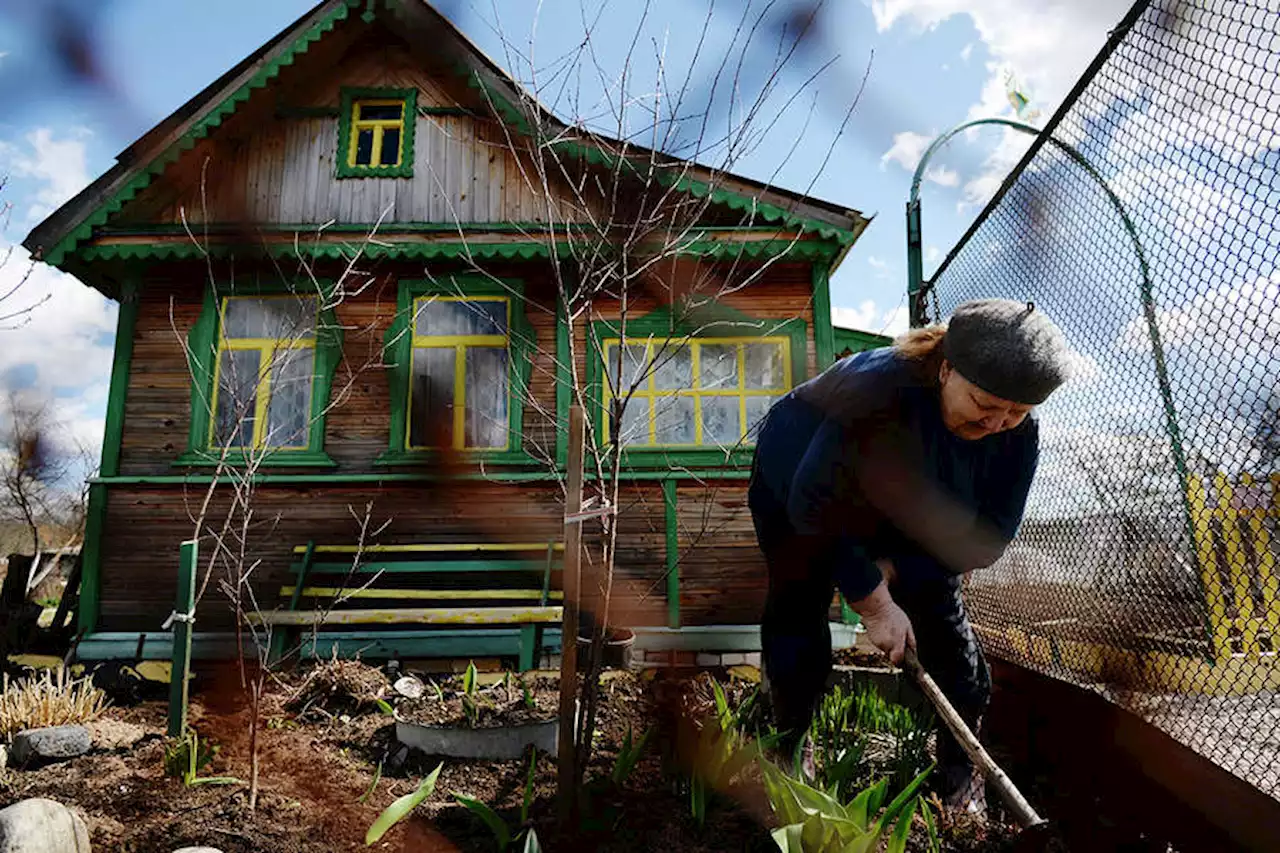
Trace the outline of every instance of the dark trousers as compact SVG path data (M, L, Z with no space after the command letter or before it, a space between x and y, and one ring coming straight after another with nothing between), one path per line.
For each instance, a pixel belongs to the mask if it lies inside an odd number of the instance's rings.
M807 730L830 676L832 657L828 612L836 587L826 546L819 539L791 534L785 519L770 511L770 501L753 482L752 512L769 571L768 595L762 620L762 657L778 729L792 733L781 748L792 748ZM960 596L960 579L954 576L915 582L910 578L900 578L889 591L912 622L920 661L969 725L976 730L990 697L990 674ZM973 767L965 752L943 727L939 729L934 786L944 798L968 784Z

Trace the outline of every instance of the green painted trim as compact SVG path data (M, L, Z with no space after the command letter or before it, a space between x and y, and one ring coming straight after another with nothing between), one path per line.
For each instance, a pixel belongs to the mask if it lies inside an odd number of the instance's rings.
M81 586L78 605L78 634L90 635L96 627L100 610L102 538L105 527L108 491L107 484L95 480L89 484L84 537L81 553Z
M302 658L330 658L334 652L343 657L359 656L362 660L463 657L515 657L521 653L521 629L487 629L424 631L324 631L317 634L307 631L300 652ZM541 650L546 653L558 653L560 649L560 628L543 628Z
M417 104L417 88L403 88L342 87L340 91L340 108L337 155L335 159L336 169L335 178L409 178L413 177L414 145L418 113ZM405 103L402 115L404 128L401 142L402 152L399 166L350 166L347 160L350 139L353 102L361 99L403 99Z
M824 265L816 264L812 268L812 308L817 372L821 372L831 365L835 360L834 331L832 323L830 293L828 270Z
M140 171L118 188L105 203L100 205L80 223L66 232L40 259L56 267L81 243L92 236L94 228L102 225L148 186L185 152L207 137L236 111L256 90L264 88L340 22L349 16L348 3L340 3L295 39L274 59L266 63L243 84L191 125L186 132L156 156Z
M662 485L665 513L666 588L668 623L669 628L679 628L681 623L680 608L680 589L677 496L677 482L672 479L662 480Z
M213 387L218 344L221 299L225 296L295 293L304 297L311 294L296 290L289 282L233 281L225 291L218 291L213 285L205 288L201 313L189 332L187 342L191 387L191 414L187 449L172 462L173 466L259 465L273 467L336 467L337 463L324 452L325 424L336 367L342 356L343 332L330 298L335 282L317 279L317 295L322 306L319 312L316 344L314 348L313 377L307 448L292 450L251 451L239 449L225 452L211 445Z
M542 470L538 471L467 471L454 474L442 474L431 472L411 473L333 474L258 474L253 477L253 484L292 486L329 485L336 486L463 481L526 483L556 483L564 477L560 472ZM624 469L618 478L622 481L657 481L668 479L699 481L706 480L748 480L750 476L749 465L739 468L688 468L673 470ZM123 476L108 478L94 478L90 484L106 487L208 485L216 479L213 474L193 474L184 475ZM232 485L243 483L244 479L221 475L215 477L221 483ZM595 474L586 473L587 480L596 480Z
M483 95L498 118L519 134L532 137L532 128L523 111L502 93L486 83L481 77L479 71L468 69L459 62L456 69L466 77L468 86L477 90Z
M412 338L413 302L418 297L426 295L469 296L504 296L511 305L508 354L509 373L508 416L508 447L503 450L472 450L456 451L458 456L470 461L502 465L534 465L538 461L524 449L523 432L524 403L529 390L533 355L536 351L536 336L526 316L523 282L515 279L496 280L476 275L457 275L433 280L400 280L396 314L384 336L384 360L388 369L391 415L387 450L373 463L379 467L430 463L443 457L441 451L417 450L407 448L409 386L412 361Z
M686 302L677 313L668 306L663 306L642 317L630 320L626 324L626 337L653 338L657 340L704 337L734 337L753 338L771 336L789 337L793 388L807 380L807 347L808 325L803 319L775 320L757 318L712 300L697 303ZM733 466L750 468L755 448L749 445L725 449L626 448L622 450L624 466L637 468L700 469ZM608 338L620 337L618 326L612 321L599 320L591 323L586 360L589 413L595 424L603 424L606 416L603 405L603 355L595 351L598 343ZM603 447L603 429L598 434Z
M116 660L171 660L173 648L173 633L169 631L150 632L96 632L85 635L75 647L75 661ZM236 649L235 634L228 632L192 632L192 659L230 659L235 657Z
M119 304L112 370L107 403L101 458L99 469L103 476L112 476L118 474L125 417L125 407L139 306L137 289L132 282L125 282L122 286Z
M842 247L851 246L857 237L857 233L820 220L800 216L775 205L762 202L758 198L721 187L714 187L708 182L695 179L683 173L689 163L674 159L671 164L661 164L652 175L659 183L698 198L708 198L711 203L769 222L794 227L804 233L815 234ZM589 164L613 170L623 162L621 156L595 145L574 139L561 139L550 143L553 148L571 157L577 157ZM641 167L626 162L626 169L642 181L649 181L650 159L646 156Z
M224 465L244 467L252 464L263 467L334 468L339 464L323 451L317 452L301 450L278 450L256 456L242 450L230 451L225 454L214 450L188 450L172 460L171 467L177 468L190 467L194 468L205 467L213 468Z
M887 347L893 345L893 337L886 336L859 330L835 327L834 334L835 352L837 356L847 349L855 353L870 350Z
M255 223L253 231L258 234L295 236L300 232L349 233L364 235L376 231L381 235L408 233L454 234L483 233L511 233L525 235L540 241L544 240L549 230L547 222L488 222L480 221L458 222L396 222L339 223L325 224L299 222L295 223ZM95 233L100 236L175 236L189 238L189 228L180 224L143 223L104 226ZM702 241L717 233L776 234L778 229L767 226L740 226L718 225L694 231ZM211 223L200 226L201 235L243 237L244 226L232 223ZM566 222L556 224L553 232L572 235L593 234L591 224Z
M517 261L550 259L552 253L544 238L531 233L527 241L494 243L469 240L430 242L396 242L366 243L362 241L339 242L289 241L268 244L230 243L203 246L186 239L162 242L94 245L83 248L78 256L85 261L148 260L169 260L246 257L293 258L346 261L356 258L420 261L441 260L502 260ZM826 262L834 256L832 244L813 241L769 240L743 242L704 239L690 241L667 254L711 260L746 261L788 260ZM572 238L555 240L555 256L561 259L570 259L575 245ZM385 240L391 235L388 229L379 235Z

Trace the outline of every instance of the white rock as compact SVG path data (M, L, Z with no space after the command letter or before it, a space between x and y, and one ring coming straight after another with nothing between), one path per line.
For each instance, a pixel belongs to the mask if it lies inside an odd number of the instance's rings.
M18 802L0 811L0 853L91 853L87 829L82 819L69 808L55 801L41 798L34 798Z
M702 653L698 653L696 657L696 665L700 667L713 667L720 666L721 662L721 658L719 654Z
M67 725L19 731L14 737L12 745L12 757L15 764L22 765L34 760L42 762L63 760L81 755L89 751L91 744L89 733L83 725Z
M395 681L393 688L396 693L407 698L416 699L421 697L425 690L425 685L418 679L412 676L404 676Z

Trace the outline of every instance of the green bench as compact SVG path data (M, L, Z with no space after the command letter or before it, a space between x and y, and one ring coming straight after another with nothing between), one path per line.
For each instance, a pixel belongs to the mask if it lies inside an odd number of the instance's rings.
M377 545L370 546L309 544L295 548L296 561L291 566L292 581L280 589L281 606L246 614L251 624L270 626L269 660L275 662L296 645L302 657L361 652L370 657L516 656L522 671L535 667L541 647L560 637L547 627L561 623L563 593L550 587L552 571L562 566L563 543L545 543L492 543ZM409 630L395 630L395 626L414 626Z

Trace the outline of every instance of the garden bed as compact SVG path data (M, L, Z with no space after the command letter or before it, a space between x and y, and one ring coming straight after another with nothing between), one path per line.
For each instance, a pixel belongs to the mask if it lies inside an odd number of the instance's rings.
M442 722L465 720L465 713L455 714L449 697L434 711L414 700L398 698L377 669L345 670L340 677L290 676L272 684L262 709L260 795L256 810L249 811L246 783L189 786L165 774L164 704L158 700L107 710L106 720L141 728L141 738L36 771L6 771L0 782L0 807L25 797L46 796L80 808L87 819L95 849L166 853L184 845L210 844L228 853L311 853L364 850L364 833L390 802L414 790L423 777L443 763L434 794L386 835L373 849L491 851L496 847L490 828L454 799L455 792L484 802L516 829L531 781L527 826L534 827L545 850L650 851L773 851L776 821L753 763L731 780L710 787L703 815L693 813L689 778L701 759L688 748L716 712L715 690L708 676L609 673L603 684L594 755L585 775L583 814L564 830L556 822L556 757L540 754L507 761L442 758L404 749L395 737L394 713ZM192 702L191 721L204 743L219 749L198 775L249 779L249 716L242 704L238 670L228 666L205 676ZM1003 826L957 825L945 827L943 851L1001 850L1007 833ZM743 725L755 725L768 718L751 681L731 679L719 684L732 709L755 708ZM520 719L512 704L525 704L523 690L514 684L509 702L501 682L477 689L493 700L494 720ZM633 768L619 775L619 755L649 732L653 732ZM556 680L538 679L532 694L539 711L557 696ZM925 850L923 824L918 824L909 850ZM455 689L457 682L445 680L441 690Z
M463 687L463 676L429 680L420 697L401 699L396 704L396 718L419 725L440 727L455 726L479 729L529 725L557 719L559 704L559 678L531 675L521 676L509 675L487 686L477 686L470 697Z

